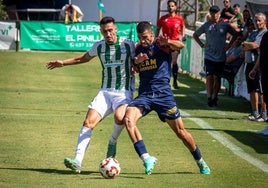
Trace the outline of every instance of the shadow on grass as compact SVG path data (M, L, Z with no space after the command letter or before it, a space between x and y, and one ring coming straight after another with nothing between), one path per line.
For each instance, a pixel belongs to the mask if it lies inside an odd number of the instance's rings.
M224 132L227 134L228 134L243 144L248 146L254 149L257 153L262 154L268 154L268 149L267 145L268 141L268 137L263 135L257 134L256 132L250 131L238 131L230 130L216 129L212 129L194 128L186 128L190 130L206 131Z
M207 95L205 94L200 94L200 91L204 91L205 89L205 83L199 79L194 78L192 77L188 74L180 74L178 81L179 81L182 85L179 89L172 89L173 92L175 96L176 101L179 106L179 108L186 110L217 110L233 112L250 113L250 102L245 99L241 97L236 97L228 96L225 92L221 91L218 97L219 97L218 106L213 108L208 107L207 102ZM185 83L186 86L184 86Z
M83 171L79 174L75 174L71 172L73 171L67 170L50 169L46 168L4 168L0 167L0 169L6 170L23 171L31 171L45 173L50 174L54 174L71 175L75 175L79 176L84 175L95 175L90 177L98 179L103 179L98 171ZM144 179L144 176L148 176L146 174L140 173L120 173L120 177L123 178L140 179ZM163 172L159 173L154 173L151 175L167 175L184 174L195 174L197 173L189 172Z
M11 170L24 171L32 171L44 173L53 174L61 174L72 175L76 175L69 170L60 170L56 169L40 168L0 168L1 169ZM98 173L99 175L99 172L95 171L82 171L84 172L80 174L83 175L96 174Z

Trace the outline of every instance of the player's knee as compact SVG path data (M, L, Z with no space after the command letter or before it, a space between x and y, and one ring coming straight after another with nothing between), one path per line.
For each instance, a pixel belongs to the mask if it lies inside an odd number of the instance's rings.
M85 127L93 129L96 125L98 123L88 120L87 118L85 121L84 119L83 126Z
M115 114L114 116L114 120L116 124L120 125L124 124L124 115L119 115Z
M120 119L115 118L114 120L117 125L123 125L124 123L123 124L123 119L124 118Z

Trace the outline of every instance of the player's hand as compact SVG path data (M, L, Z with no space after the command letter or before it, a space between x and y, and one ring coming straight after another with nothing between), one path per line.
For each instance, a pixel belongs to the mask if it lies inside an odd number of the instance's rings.
M158 37L158 41L160 46L164 46L168 45L168 40L169 40L168 36L164 35L166 36L161 35Z
M47 69L50 69L51 70L55 68L62 67L63 67L63 61L61 60L52 60L54 61L49 61L46 65Z
M148 54L142 53L139 54L135 57L134 58L135 64L138 64L148 59L149 59L147 55Z

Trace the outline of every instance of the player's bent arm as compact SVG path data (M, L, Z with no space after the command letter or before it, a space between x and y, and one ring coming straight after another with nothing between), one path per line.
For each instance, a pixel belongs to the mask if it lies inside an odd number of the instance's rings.
M259 44L258 44L254 42L250 42L244 41L242 44L243 50L251 50L258 49L259 48Z
M200 46L202 48L206 45L203 43L202 42L196 33L194 33L193 36L194 39Z
M184 43L178 40L174 40L168 39L167 43L170 47L172 50L179 50L183 48L184 47Z

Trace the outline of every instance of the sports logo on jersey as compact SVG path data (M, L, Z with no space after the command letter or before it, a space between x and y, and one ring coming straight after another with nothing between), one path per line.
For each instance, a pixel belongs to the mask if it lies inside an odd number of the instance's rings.
M124 65L124 60L117 60L113 61L106 61L103 63L105 67L113 67L120 66Z
M167 111L166 113L170 115L175 114L178 110L176 106L174 106L174 107L168 110Z
M127 52L126 48L121 48L121 54L126 54Z

